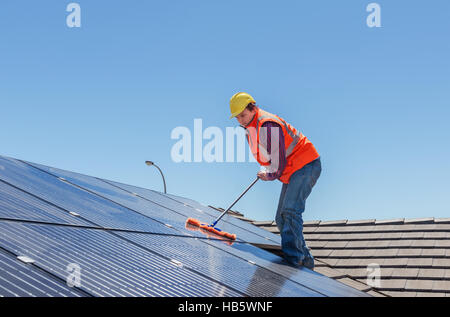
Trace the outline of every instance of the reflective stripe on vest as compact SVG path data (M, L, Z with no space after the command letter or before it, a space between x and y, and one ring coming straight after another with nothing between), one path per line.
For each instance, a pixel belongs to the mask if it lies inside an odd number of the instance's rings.
M256 127L258 127L261 120L265 119L269 119L273 120L281 126L284 126L289 136L293 139L288 148L286 149L285 154L286 158L290 155L300 139L300 132L295 133L290 129L289 128L286 123L278 119L277 117L269 115L260 115L257 120L256 125Z

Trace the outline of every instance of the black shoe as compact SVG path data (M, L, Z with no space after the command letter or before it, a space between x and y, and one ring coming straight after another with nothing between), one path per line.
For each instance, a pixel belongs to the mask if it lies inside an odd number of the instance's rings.
M306 257L302 262L302 265L307 268L311 270L314 270L314 259L310 257Z

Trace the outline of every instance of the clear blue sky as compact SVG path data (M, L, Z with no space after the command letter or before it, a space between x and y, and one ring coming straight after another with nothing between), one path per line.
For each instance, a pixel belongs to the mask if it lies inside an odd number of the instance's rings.
M381 7L381 28L368 28L366 6L373 1L233 1L99 1L77 0L81 7L81 28L67 28L66 23L66 7L71 1L41 1L1 0L0 8L0 154L82 173L162 191L162 182L158 171L145 165L144 160L154 160L164 172L169 192L215 206L227 207L253 179L260 167L255 163L174 163L169 153L176 141L170 138L171 131L179 125L193 129L194 118L202 118L204 127L215 126L223 128L236 126L236 121L229 119L229 99L237 90L250 92L262 108L279 115L303 132L315 145L322 157L322 175L307 202L304 220L417 218L416 217L450 217L450 40L450 4L449 0L417 1L376 1ZM278 203L281 182L259 182L235 207L251 219L272 220Z

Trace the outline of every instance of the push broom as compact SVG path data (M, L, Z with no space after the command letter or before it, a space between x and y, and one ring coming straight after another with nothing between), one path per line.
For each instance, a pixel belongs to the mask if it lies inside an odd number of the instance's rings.
M209 225L205 223L201 223L199 220L192 218L188 218L186 222L186 223L200 228L218 235L227 238L231 240L236 240L236 234L232 234L221 230L220 229L215 227L216 225L221 219L245 194L258 180L259 178L258 176L233 203L223 212L220 215L213 223Z

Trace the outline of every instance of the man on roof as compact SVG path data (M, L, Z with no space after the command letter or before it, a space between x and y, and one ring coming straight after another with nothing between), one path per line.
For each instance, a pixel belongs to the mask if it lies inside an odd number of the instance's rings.
M296 267L303 266L310 269L314 269L314 259L306 245L303 234L303 223L302 214L305 209L305 202L321 173L321 163L319 154L311 142L299 131L283 119L258 107L253 97L243 91L232 96L230 102L231 118L236 118L239 123L246 131L247 140L251 151L256 160L265 169L258 172L256 176L265 181L272 181L277 179L283 183L279 199L275 220L281 236L281 245L285 260Z

